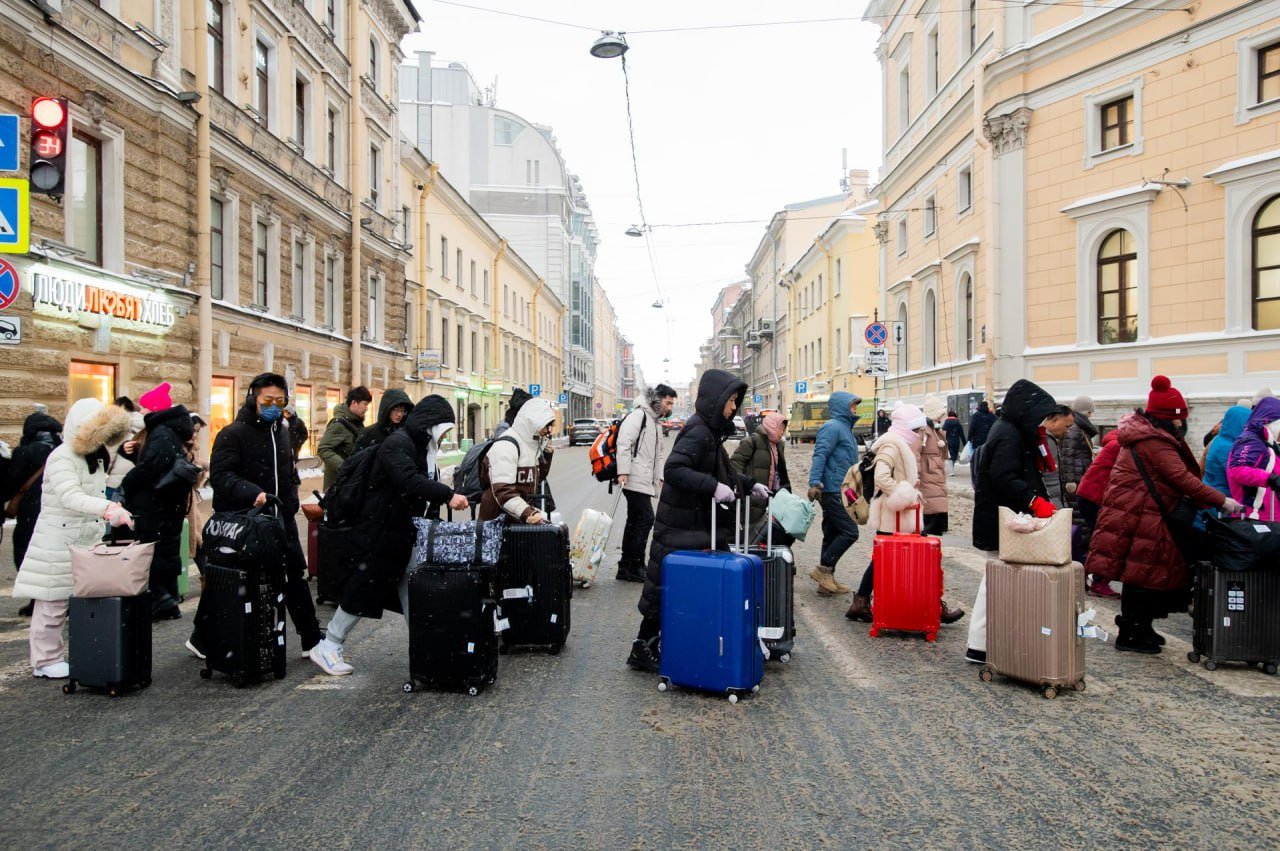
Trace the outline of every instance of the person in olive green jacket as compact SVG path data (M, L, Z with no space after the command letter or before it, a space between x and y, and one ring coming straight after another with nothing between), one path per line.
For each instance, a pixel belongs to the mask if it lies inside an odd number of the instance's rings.
M333 483L342 464L355 450L357 436L362 428L364 418L372 401L372 394L365 386L358 386L348 391L346 403L337 405L333 408L324 433L317 447L317 452L324 465L323 487L327 491Z
M738 473L746 475L768 488L771 494L781 489L790 490L791 486L786 463L785 452L787 421L783 415L777 412L770 412L762 420L754 432L740 442L731 459L731 464ZM750 507L751 535L756 536L763 530L766 507L765 503L753 501ZM786 544L790 542L781 539L775 526L775 542Z

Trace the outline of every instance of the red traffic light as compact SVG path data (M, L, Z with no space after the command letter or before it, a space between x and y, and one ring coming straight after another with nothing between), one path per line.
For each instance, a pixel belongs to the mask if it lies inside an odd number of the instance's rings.
M33 121L43 128L54 129L62 125L66 119L66 113L65 108L59 100L47 97L35 98L32 104L31 111Z
M32 147L33 153L40 158L52 158L60 156L63 151L63 144L61 139L52 132L38 132L33 136Z

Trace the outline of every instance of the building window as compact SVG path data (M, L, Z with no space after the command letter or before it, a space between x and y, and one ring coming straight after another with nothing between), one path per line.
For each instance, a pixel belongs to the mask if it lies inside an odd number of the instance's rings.
M837 258L835 261L835 280L833 292L833 296L839 296L842 291L842 268L841 259Z
M309 86L304 78L298 77L295 80L295 110L294 119L295 123L294 134L294 141L305 150L308 136L306 130L308 115L308 108Z
M235 379L231 377L214 376L212 380L210 402L210 442L212 443L220 431L232 422L237 412L235 385Z
M907 252L908 242L908 222L905 216L897 222L897 253L899 256L903 255Z
M255 59L254 64L255 86L255 97L254 106L265 124L268 120L270 105L270 92L271 88L270 69L271 49L268 44L258 38L255 42Z
M291 285L291 314L294 318L301 319L305 316L304 306L305 278L305 240L296 237L293 241L293 275Z
M379 280L376 273L370 270L368 277L367 290L367 315L366 319L367 339L375 341L380 339L379 328Z
M936 304L936 293L931 289L925 293L923 316L924 367L934 367L937 361L936 332L937 309Z
M964 311L964 327L963 332L964 356L965 360L971 360L975 355L974 340L974 327L975 323L973 283L970 275L966 273L963 278L962 288Z
M312 388L308 385L299 385L294 386L290 401L294 404L297 419L307 428L307 439L302 448L300 454L305 457L315 456L315 430L313 426Z
M331 36L336 34L337 30L337 0L325 0L325 24L328 29Z
M835 343L834 360L833 364L836 370L838 370L840 365L841 351L841 329L837 328L834 333L834 345Z
M68 231L68 243L84 253L80 260L100 266L103 262L102 239L102 204L103 200L102 143L98 140L77 132L72 135L70 146L70 179L68 209L69 226Z
M370 181L369 194L370 203L375 210L379 209L379 188L381 184L381 149L376 145L370 145L369 176Z
M380 45L375 37L370 36L369 47L370 51L368 69L368 74L375 92L378 90L379 80L379 65Z
M962 213L970 209L973 200L972 189L972 166L965 166L958 170L957 187L957 203L958 211Z
M254 247L254 289L253 304L266 309L268 303L268 277L269 271L268 250L269 228L267 223L261 219L255 222Z
M1099 251L1097 267L1098 295L1098 343L1103 344L1134 342L1137 337L1137 253L1132 235L1127 230L1116 230L1106 237Z
M521 129L521 125L517 122L505 118L500 116L495 116L494 123L494 141L495 145L502 145L506 146L513 145Z
M209 73L209 88L220 93L224 93L225 67L223 5L220 0L208 0L207 7L207 30Z
M906 132L910 123L910 71L909 66L904 66L899 73L898 97L899 129L900 136Z
M410 240L411 218L411 208L406 205L401 208L401 245L409 245Z
M212 198L211 202L210 269L210 278L211 294L214 299L222 299L224 294L224 204L220 199Z
M967 10L967 19L965 23L967 27L967 53L971 54L976 51L978 42L977 33L977 0L966 0Z
M471 372L475 373L480 371L478 369L479 361L478 336L476 332L472 331L470 337L471 348L470 352L471 360Z
M924 213L924 235L927 237L932 236L936 230L936 197L930 196L925 200Z
M90 398L97 399L105 405L111 405L116 397L116 366L111 364L92 363L72 360L69 366L69 402Z
M324 325L331 330L336 327L336 293L337 259L334 255L326 255L324 262L324 290L325 318Z
M442 236L440 241L441 247L441 277L446 280L449 280L448 263L448 242L447 238Z
M473 259L470 263L470 293L473 298L477 296L477 264Z
M455 252L455 269L457 276L457 285L460 290L462 287L463 255L462 249L458 248Z
M1100 126L1100 151L1107 151L1131 144L1133 124L1133 96L1129 95L1100 106L1101 117Z
M465 371L464 350L464 326L461 324L456 324L456 351L457 361L455 365L459 371Z
M1257 103L1261 104L1280 98L1280 42L1261 48L1257 53Z
M939 33L936 27L927 33L926 42L926 97L931 98L937 94L940 85L939 50Z
M909 315L907 306L905 302L899 305L898 316L898 323L902 330L901 340L895 347L897 354L897 372L906 372L909 365L909 342L910 338L908 321Z
M540 185L540 160L526 160L526 183L529 185Z
M1252 235L1253 326L1255 330L1280 330L1280 194L1271 198L1259 211L1253 222Z
M490 271L486 268L482 272L483 278L482 285L483 301L486 305L490 303Z
M447 317L442 317L441 322L440 348L442 364L444 366L448 366L449 340L449 321Z
M337 175L337 155L339 140L339 135L338 131L339 119L337 110L331 107L327 110L326 121L326 165L331 175Z

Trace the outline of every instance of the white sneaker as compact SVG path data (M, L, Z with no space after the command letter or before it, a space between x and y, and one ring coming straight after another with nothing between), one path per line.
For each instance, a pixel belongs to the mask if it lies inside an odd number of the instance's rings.
M206 654L202 652L188 639L184 644L185 648L196 658L200 660L206 660Z
M57 679L65 679L69 677L69 664L65 661L61 661L53 664L37 668L33 672L33 676L38 678Z
M329 643L326 639L312 648L308 655L310 659L326 673L335 676L348 675L352 673L353 667L344 661L341 646Z

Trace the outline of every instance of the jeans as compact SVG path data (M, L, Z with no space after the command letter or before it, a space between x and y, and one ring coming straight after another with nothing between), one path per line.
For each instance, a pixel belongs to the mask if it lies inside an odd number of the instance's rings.
M820 560L821 565L834 568L841 557L860 538L857 524L847 513L842 502L841 495L837 492L823 492L820 502L823 512L822 526L823 538Z
M652 497L646 494L624 489L623 493L627 504L627 517L622 539L622 551L619 566L620 570L636 573L643 572L646 561L646 547L654 522L654 513L652 505Z

